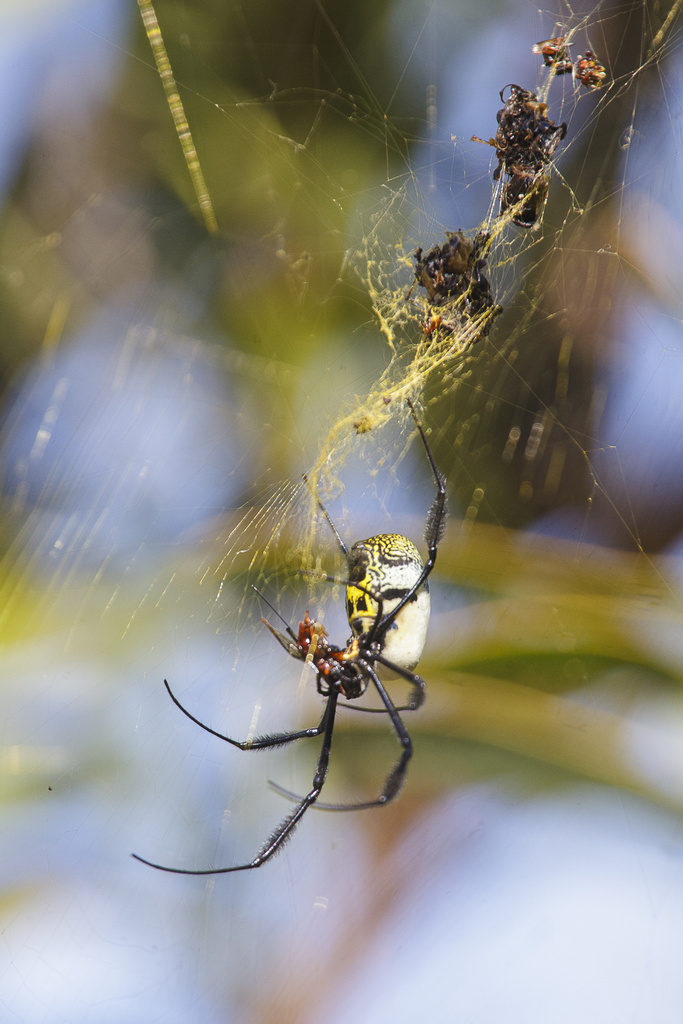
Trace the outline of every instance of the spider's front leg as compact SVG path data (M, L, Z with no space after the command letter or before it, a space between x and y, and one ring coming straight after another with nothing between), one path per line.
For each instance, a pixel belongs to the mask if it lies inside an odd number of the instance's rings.
M244 741L236 740L209 727L189 712L181 703L172 691L168 682L164 679L164 684L173 702L186 717L205 731L241 750L262 749L281 746L299 739L318 736L324 731L329 710L329 704L325 709L320 723L316 726L297 731L271 734Z
M423 428L418 418L411 400L407 399L408 404L430 465L436 486L436 493L427 514L424 530L424 539L428 549L428 556L418 577L398 604L391 611L382 624L393 621L406 604L410 601L425 583L433 569L437 558L438 546L445 529L448 506L448 498L445 478L437 466Z

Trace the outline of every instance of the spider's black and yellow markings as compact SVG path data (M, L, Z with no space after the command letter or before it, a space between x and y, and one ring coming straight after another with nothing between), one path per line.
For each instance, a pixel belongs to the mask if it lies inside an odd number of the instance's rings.
M436 465L422 427L410 402L409 404L436 483L436 493L426 518L425 532L428 554L424 564L415 545L408 538L397 534L378 535L358 542L348 549L321 503L321 508L347 561L346 606L352 634L344 649L329 642L324 626L305 615L296 634L284 620L284 632L262 620L290 656L311 664L316 674L317 691L327 700L319 725L310 728L238 741L209 728L183 707L164 681L172 700L184 714L204 730L242 750L261 749L285 745L295 740L322 735L323 739L311 790L303 798L274 787L297 802L294 810L279 824L251 862L221 868L191 869L168 867L132 854L137 860L161 871L190 875L209 875L257 869L282 848L307 810L318 801L328 770L337 704L340 697L352 702L362 696L371 683L376 690L402 747L400 755L387 777L377 799L350 805L320 805L328 809L345 810L382 806L399 794L413 749L410 737L399 711L417 709L425 697L425 681L413 672L424 650L430 607L428 579L436 560L439 541L445 526L447 498L445 480ZM408 680L412 686L410 701L404 708L395 706L379 676L385 671Z
M347 568L346 613L354 637L360 637L370 632L377 617L378 605L372 594L381 595L384 617L389 616L423 572L424 566L417 547L405 536L398 534L383 534L356 542L347 554ZM381 653L388 660L409 672L417 666L424 649L430 612L430 597L427 578L385 630Z

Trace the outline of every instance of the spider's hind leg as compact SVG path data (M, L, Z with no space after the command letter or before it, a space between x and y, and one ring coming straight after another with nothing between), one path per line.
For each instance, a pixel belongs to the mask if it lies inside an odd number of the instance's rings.
M379 797L373 800L349 804L330 804L315 802L316 809L326 811L348 811L368 809L385 805L394 799L399 793L404 783L409 762L413 752L412 743L409 733L396 708L379 678L370 665L365 662L364 669L369 675L385 706L384 712L389 714L394 730L402 746L402 753L386 778ZM300 801L300 796L271 781L270 786L277 792L291 800ZM424 686L424 682L419 677L415 677Z
M301 819L310 806L314 805L324 785L328 769L338 695L336 691L331 691L321 724L324 728L324 738L315 773L311 790L302 798L298 799L298 806L280 824L271 834L251 862L221 868L193 869L177 868L156 863L133 853L132 857L144 864L160 871L176 874L201 876L232 873L255 869L261 866L279 851L292 836Z

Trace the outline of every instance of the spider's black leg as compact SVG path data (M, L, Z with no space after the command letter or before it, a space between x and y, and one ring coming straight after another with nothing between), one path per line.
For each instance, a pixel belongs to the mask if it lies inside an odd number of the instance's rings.
M324 573L320 570L314 569L296 569L297 574L314 579L321 582L328 582L347 587L351 586L367 594L377 603L381 605L383 599L378 593L362 585L347 578Z
M284 625L287 634L296 646L297 642L297 637L288 623L280 613L262 593L258 589L256 586L252 585L252 588L260 598L280 620ZM272 632L272 628L266 620L262 618L261 621L265 623Z
M411 399L406 399L420 436L432 470L437 489L435 496L426 517L424 538L428 548L428 557L418 578L393 609L369 631L372 639L378 632L381 636L395 619L405 605L410 601L427 579L435 565L437 554L438 544L444 532L447 509L447 495L446 480L437 467L422 426L418 419Z
M412 743L408 731L384 686L370 665L364 662L362 667L372 680L384 704L403 749L401 755L387 777L379 797L375 800L350 804L333 804L317 803L316 808L320 810L335 811L349 811L366 809L385 805L396 797L402 787L406 774L409 761L412 755ZM300 799L297 795L270 781L270 785L274 790L290 799Z
M387 714L386 708L374 708L361 706L357 706L352 704L347 704L340 706L346 711L371 714ZM408 704L400 705L394 705L397 712L403 712L416 710L416 705L412 703Z
M259 867L279 851L293 833L307 809L316 802L325 782L328 769L338 694L337 690L332 690L329 695L323 721L325 725L324 738L313 781L313 786L307 795L301 799L294 811L278 826L261 848L253 860L247 863L223 868L213 868L196 870L175 868L152 862L134 854L130 855L135 859L153 868L170 873L189 875L214 875L254 869Z
M381 595L355 581L323 573L316 570L298 569L298 573L305 576L310 576L319 580L354 588L368 595L377 604L377 611L372 625L367 634L370 643L375 636L380 625L386 623L391 624L394 617L394 611L382 621L384 603ZM419 588L415 585L401 602L399 607L403 607L406 599Z
M379 654L373 654L373 660L385 666L411 683L413 688L410 702L404 706L392 705L397 712L419 709L424 702L426 697L426 683L422 677L403 668ZM386 714L388 709L368 708L352 705L341 705L348 710L369 713Z
M327 510L318 495L316 495L317 503L336 540L343 554L346 555L348 551L347 547L332 520ZM304 482L308 485L308 478L306 474L302 474Z
M414 710L420 707L424 702L426 695L426 683L422 677L403 668L397 665L380 654L374 654L373 659L392 671L405 679L412 684L413 690L410 702L408 706L408 710Z
M327 574L320 573L316 570L304 570L297 570L300 574L314 576L320 580L334 583L348 587L352 586L356 589L368 595L377 605L377 610L372 626L366 635L370 644L376 635L380 624L391 624L394 616L393 612L383 620L383 612L384 602L382 596L356 582ZM421 678L400 668L387 660L375 655L375 659L410 681L414 684L413 696L408 706L400 708L399 710L414 710L424 702L425 684ZM354 708L353 710L371 711L374 709ZM418 588L410 588L413 592ZM403 606L403 600L399 607Z
M239 741L220 733L201 722L184 707L172 691L168 682L164 679L164 684L173 702L182 712L191 721L210 734L242 750L259 749L281 746L298 739L318 736L324 731L329 711L329 702L326 707L321 720L317 726L294 732L273 734L255 738L251 740Z

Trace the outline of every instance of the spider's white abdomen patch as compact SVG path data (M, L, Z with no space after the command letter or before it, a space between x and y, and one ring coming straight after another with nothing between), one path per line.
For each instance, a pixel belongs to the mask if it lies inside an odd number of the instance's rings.
M399 613L395 621L386 633L383 649L383 655L399 667L411 671L415 669L422 655L424 649L430 613L430 596L426 583L420 589L414 600L408 603ZM394 601L388 604L387 611L398 602Z

